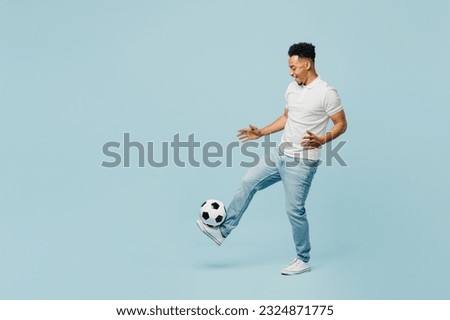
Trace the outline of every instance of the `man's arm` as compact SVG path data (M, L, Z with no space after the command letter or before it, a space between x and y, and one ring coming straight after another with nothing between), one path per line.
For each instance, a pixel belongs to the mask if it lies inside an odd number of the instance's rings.
M334 124L331 129L322 136L318 136L311 132L307 130L307 135L304 136L301 142L301 146L308 148L317 148L326 143L335 139L346 131L347 127L347 123L344 110L342 110L330 116L330 118Z
M284 129L287 119L288 113L288 109L286 108L283 115L278 118L270 124L263 128L259 129L253 125L249 125L249 128L238 130L238 139L244 141L257 139L263 136L277 132L278 132Z

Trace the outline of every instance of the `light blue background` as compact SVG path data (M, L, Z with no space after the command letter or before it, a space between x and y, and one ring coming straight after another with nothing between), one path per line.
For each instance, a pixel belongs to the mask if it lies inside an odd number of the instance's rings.
M255 1L0 1L0 130L1 134L0 267L0 299L450 299L449 137L450 5L444 1ZM287 51L292 42L307 41L316 44L318 71L324 79L338 89L348 114L349 128L342 140L348 141L341 153L349 166L320 167L307 202L311 227L313 272L297 277L282 277L279 272L294 254L281 184L257 194L239 226L220 249L198 231L195 222L200 204L208 197L229 202L245 168L174 167L172 160L169 168L138 168L136 153L129 168L104 169L100 163L112 160L102 155L102 145L108 141L122 141L125 131L136 141L171 141L177 132L185 141L192 132L200 142L217 141L226 144L235 141L236 130L250 123L263 127L283 112L284 92L288 83ZM242 156L235 152L235 165Z

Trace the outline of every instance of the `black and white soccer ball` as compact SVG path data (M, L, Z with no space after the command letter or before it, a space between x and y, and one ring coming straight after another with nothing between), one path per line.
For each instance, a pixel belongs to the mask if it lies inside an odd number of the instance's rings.
M214 227L222 224L225 219L226 215L226 209L223 203L219 200L209 199L202 204L200 208L200 217L203 222L208 225Z

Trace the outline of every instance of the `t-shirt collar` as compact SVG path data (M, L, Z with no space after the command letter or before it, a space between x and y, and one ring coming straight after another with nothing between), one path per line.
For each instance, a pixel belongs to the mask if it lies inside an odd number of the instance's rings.
M303 86L306 88L310 89L314 87L320 80L320 75L318 75L310 84Z

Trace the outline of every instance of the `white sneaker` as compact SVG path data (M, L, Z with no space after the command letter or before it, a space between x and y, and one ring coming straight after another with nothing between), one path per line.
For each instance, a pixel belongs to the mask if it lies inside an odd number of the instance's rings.
M212 227L205 224L199 219L196 222L201 231L207 235L210 238L219 246L223 243L224 239L225 239L218 227Z
M293 275L300 274L305 272L309 272L311 269L310 265L296 257L295 259L290 262L290 264L283 269L281 270L281 274L284 275Z

